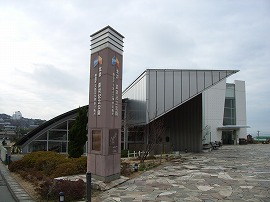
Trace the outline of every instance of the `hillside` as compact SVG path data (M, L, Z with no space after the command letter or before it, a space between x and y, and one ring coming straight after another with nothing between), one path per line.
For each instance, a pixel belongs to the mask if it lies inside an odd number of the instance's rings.
M2 113L0 113L0 131L7 125L16 126L17 128L24 129L30 129L40 125L46 121L47 120L36 119L30 118L26 118L22 117L21 119L15 120L9 115Z

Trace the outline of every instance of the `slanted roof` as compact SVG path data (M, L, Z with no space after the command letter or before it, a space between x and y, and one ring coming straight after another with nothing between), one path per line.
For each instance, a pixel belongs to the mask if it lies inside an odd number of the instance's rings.
M145 71L148 78L146 82L147 84L146 96L147 98L147 116L146 120L150 122L160 116L170 111L191 99L211 87L230 76L238 72L240 70L198 70L176 69L149 69Z

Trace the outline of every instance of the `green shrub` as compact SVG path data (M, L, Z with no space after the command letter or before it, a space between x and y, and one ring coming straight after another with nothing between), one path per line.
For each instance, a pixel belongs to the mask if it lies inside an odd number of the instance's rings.
M87 157L82 157L78 158L70 158L66 159L66 161L58 165L57 166L53 171L51 175L51 176L55 178L56 177L71 175L80 174L85 174L87 170Z
M155 163L157 162L151 161L153 162L149 162L145 163L147 162L141 163L139 165L139 171L145 171L153 168L158 166L160 164Z
M67 163L63 163L57 166L53 173L51 175L52 178L54 178L58 177L71 175L78 174L77 169L76 164L75 164L71 162L65 162Z
M22 178L32 183L39 182L45 179L43 178L46 178L46 176L44 176L44 175L41 171L37 171L33 169L29 169L28 171L22 170L17 172Z
M83 157L71 159L71 160L76 166L76 170L78 172L74 174L82 173L86 173L87 171L87 157L85 156L81 156Z
M124 149L126 150L121 150L121 158L125 158L128 157L128 150Z
M87 170L87 157L84 156L79 158L69 158L65 155L54 152L48 151L50 152L44 151L40 151L36 152L33 152L24 156L21 160L13 162L9 165L10 172L16 172L20 174L23 178L33 183L36 180L40 180L46 177L57 177L69 175L81 174L85 174Z
M8 166L9 170L12 172L17 172L23 169L24 165L24 162L21 160L17 161L15 161L10 163Z
M146 169L146 164L144 163L140 163L139 166L139 171L145 171Z
M36 158L34 155L34 167L38 170L51 170L55 169L56 166L62 163L67 161L67 158L65 156L55 152L43 152Z
M29 154L26 154L21 160L14 162L13 161L9 167L12 172L15 172L19 170L28 170L31 168L33 168L37 170L42 171L47 175L50 175L57 165L62 163L66 161L66 157L65 156L55 152L47 151L40 151L36 152L33 152Z

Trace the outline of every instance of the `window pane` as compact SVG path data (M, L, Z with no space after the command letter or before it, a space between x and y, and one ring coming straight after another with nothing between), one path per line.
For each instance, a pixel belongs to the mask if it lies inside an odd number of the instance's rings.
M232 114L231 118L234 119L235 119L235 109L232 109L231 112L232 113L231 116Z
M47 140L47 132L44 133L35 139L38 140Z
M235 100L233 99L225 99L225 107L228 108L234 108L235 106Z
M54 151L60 153L66 153L67 151L66 152L66 147L67 143L65 142L55 142L49 141L48 144L48 150L50 151Z
M64 122L54 127L53 129L59 129L66 130L67 128L67 121Z
M47 141L34 141L30 143L28 147L28 152L41 151L46 151L47 149Z
M227 84L226 88L227 86L226 91L226 97L234 98L235 97L235 93L234 84Z
M235 100L233 98L231 101L231 108L235 108Z
M49 140L62 140L67 141L67 132L65 131L49 131Z
M223 125L233 125L231 123L231 119L229 118L224 118L223 123Z
M133 141L131 142L135 141L135 132L129 131L128 134L128 141Z
M136 136L136 141L141 142L139 141L144 141L144 133L142 132L138 132L138 134Z
M232 116L231 111L233 111L229 108L225 108L224 111L224 117L231 118L231 114Z
M231 99L226 99L225 102L225 107L227 108L231 108L232 107L231 104L232 106Z

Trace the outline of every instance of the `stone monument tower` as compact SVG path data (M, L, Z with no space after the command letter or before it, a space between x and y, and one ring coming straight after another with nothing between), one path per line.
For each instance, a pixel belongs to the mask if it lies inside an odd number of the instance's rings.
M90 72L89 112L88 119L88 147L87 168L87 172L92 174L92 177L101 181L108 182L120 178L121 136L121 125L122 103L122 77L123 45L123 36L109 26L108 26L91 35L91 49Z

